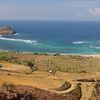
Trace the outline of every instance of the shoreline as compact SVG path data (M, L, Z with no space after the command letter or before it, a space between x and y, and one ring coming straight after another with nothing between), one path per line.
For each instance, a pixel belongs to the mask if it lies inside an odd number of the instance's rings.
M89 57L99 57L100 59L100 54L77 54L69 53L71 54L65 53L48 53L34 52L30 52L18 51L14 51L10 50L0 49L0 52L9 52L7 53L11 52L16 53L20 53L27 54L25 53L30 54L34 54L47 55L52 55L53 57L53 55L66 56L70 55L74 56L78 56Z

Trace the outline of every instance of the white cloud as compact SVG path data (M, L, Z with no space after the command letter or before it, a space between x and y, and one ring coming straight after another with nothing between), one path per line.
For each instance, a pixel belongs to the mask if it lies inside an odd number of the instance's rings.
M89 9L89 12L92 14L90 15L96 16L100 16L100 8L92 8L94 9Z

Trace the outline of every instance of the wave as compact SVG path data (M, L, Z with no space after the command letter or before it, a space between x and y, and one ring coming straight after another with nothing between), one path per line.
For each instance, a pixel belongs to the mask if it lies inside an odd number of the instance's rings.
M100 46L96 46L90 45L90 48L99 49L100 49Z
M88 41L77 41L73 42L73 44L81 44L88 43Z
M15 33L14 35L19 35L19 33Z
M20 39L8 38L7 38L0 36L0 40L12 41L19 42L29 43L33 44L31 43L37 44L37 41L35 40L30 40Z

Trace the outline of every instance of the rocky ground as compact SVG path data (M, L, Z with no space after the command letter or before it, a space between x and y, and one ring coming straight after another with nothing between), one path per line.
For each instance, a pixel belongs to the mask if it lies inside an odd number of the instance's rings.
M48 90L44 90L42 89L36 88L29 86L20 86L22 85L17 86L10 84L8 85L5 83L4 82L2 86L0 86L0 100L79 100L81 96L81 89L79 85L77 85L77 86L74 90L69 93L59 94L47 91Z
M94 87L90 100L100 100L100 82L98 85L97 83Z

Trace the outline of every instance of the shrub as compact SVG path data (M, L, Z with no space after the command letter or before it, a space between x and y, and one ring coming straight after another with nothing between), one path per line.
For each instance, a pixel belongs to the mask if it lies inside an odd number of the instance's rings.
M4 65L0 64L0 68L4 67L2 66Z
M28 61L27 66L29 66L32 71L36 71L37 69L36 64L35 66L35 61L33 62L29 62Z
M55 53L54 56L60 56L60 54L59 53Z

